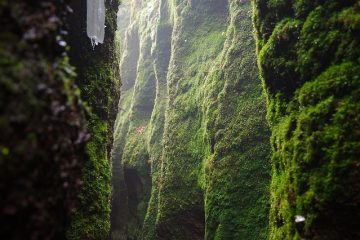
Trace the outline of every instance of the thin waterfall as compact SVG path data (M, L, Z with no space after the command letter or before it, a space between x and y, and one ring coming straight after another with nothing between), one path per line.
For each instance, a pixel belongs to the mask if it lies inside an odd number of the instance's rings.
M92 46L94 47L100 43L103 43L104 39L105 29L105 0L87 0L87 36L90 38Z

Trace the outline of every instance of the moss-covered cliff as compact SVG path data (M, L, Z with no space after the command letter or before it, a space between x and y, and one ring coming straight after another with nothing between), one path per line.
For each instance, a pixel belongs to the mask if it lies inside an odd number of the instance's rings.
M129 6L130 18L128 24L124 25L126 29L124 43L122 47L122 58L120 67L122 80L122 86L121 99L119 103L119 115L115 124L115 135L114 147L112 153L112 160L114 168L114 194L112 218L113 234L114 238L127 239L136 239L140 232L151 190L150 163L149 154L147 148L147 138L149 130L148 125L149 124L154 104L156 88L156 82L153 64L152 52L154 33L153 27L156 15L155 12L155 6L137 1L131 1Z
M229 15L230 19L226 35L226 41L220 57L217 61L216 69L211 76L206 92L210 92L204 105L207 113L206 124L212 149L205 166L206 200L205 204L206 216L206 239L267 239L268 233L267 228L268 222L269 196L268 188L270 180L270 163L269 159L270 149L268 138L270 134L265 118L265 99L263 95L256 63L255 42L252 33L252 26L251 5L250 1L230 1Z
M359 62L360 52L359 1L352 0L286 1L275 1L255 0L255 25L257 32L257 45L261 74L267 94L268 106L268 117L272 131L271 143L272 147L272 174L270 224L270 239L356 239L360 238L359 225L359 188L360 120L359 88L360 74Z
M71 63L76 67L77 75L76 82L79 86L81 90L81 97L85 101L89 108L87 116L88 123L87 127L92 137L87 145L87 151L88 159L83 170L82 175L83 186L79 198L79 204L67 233L67 239L91 239L95 240L108 239L110 228L111 190L111 171L110 154L113 136L113 128L116 116L120 89L119 64L119 48L115 32L116 32L117 20L116 16L119 4L118 0L106 1L105 39L103 44L93 47L90 40L86 35L86 1L70 1L70 6L73 12L67 19L69 31L68 41L70 46L70 50L69 54Z
M114 165L118 164L116 174L119 201L113 216L118 216L113 236L122 239L265 239L267 235L269 168L269 135L265 118L265 102L257 69L254 40L252 36L251 5L249 1L181 1L164 0L159 1L132 1L132 12L126 33L121 70L123 86L116 125L113 158Z

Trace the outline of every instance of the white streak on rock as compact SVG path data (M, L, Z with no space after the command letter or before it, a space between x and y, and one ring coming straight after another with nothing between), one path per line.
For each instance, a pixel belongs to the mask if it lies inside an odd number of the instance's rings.
M103 43L104 39L105 29L105 0L87 0L87 36L90 38L92 46L94 47L100 43Z

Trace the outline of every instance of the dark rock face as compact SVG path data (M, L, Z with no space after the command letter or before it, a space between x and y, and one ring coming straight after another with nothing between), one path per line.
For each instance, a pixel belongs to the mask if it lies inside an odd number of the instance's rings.
M39 0L28 3L21 1L2 1L0 5L1 20L0 47L0 127L2 131L0 138L0 192L1 196L0 239L65 239L65 234L67 239L107 239L110 226L110 218L111 174L109 158L112 139L112 130L117 110L119 82L114 39L118 1L107 2L107 41L94 52L82 28L86 23L86 1L61 1L57 3ZM81 91L81 98L87 102L87 112L85 121L84 106L80 98ZM69 59L66 49L69 44L71 48ZM77 67L76 74L69 62Z
M189 238L193 240L203 240L205 235L205 220L204 215L205 215L204 211L203 206L199 204L199 206L196 206L180 213L175 218L169 219L160 223L156 227L156 239L163 240L171 239L175 239L173 234L175 232L184 239ZM180 226L175 230L175 226Z
M66 45L62 35L65 31L62 20L66 10L65 2L61 1L55 2L42 0L32 1L15 1L1 1L0 6L0 129L0 238L17 240L28 239L64 239L65 227L69 223L71 215L76 207L77 197L81 185L81 170L84 164L85 144L89 136L85 128L83 109L74 82L74 69L69 65L64 46Z

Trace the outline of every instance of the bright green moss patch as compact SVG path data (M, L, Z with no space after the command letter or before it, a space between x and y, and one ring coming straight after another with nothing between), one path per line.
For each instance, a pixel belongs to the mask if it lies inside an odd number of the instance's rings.
M213 124L208 125L208 130L213 142L213 149L205 170L206 186L206 200L205 204L206 216L206 239L267 239L268 201L269 167L269 156L268 131L265 119L265 103L261 88L260 80L257 74L255 50L255 42L251 35L252 25L250 16L244 17L245 13L251 8L250 3L242 4L233 1L230 8L231 23L227 32L227 40L220 63L221 74L216 74L217 78L212 81L224 81L224 85L218 96L218 110L213 110L209 107L208 113L210 117L215 117ZM215 115L210 113L214 111Z
M82 180L84 184L79 197L80 206L75 215L72 224L68 230L67 237L69 239L103 239L108 233L110 229L110 208L109 201L111 194L110 182L111 178L110 164L107 155L106 145L102 144L107 141L107 123L99 119L94 114L92 120L89 124L89 128L92 133L92 137L90 142L87 146L87 152L89 159L84 168Z
M284 5L285 13L274 15L272 6L260 1L255 1L255 14L254 21L258 38L258 54L262 77L268 97L268 112L272 130L271 144L273 152L272 161L271 207L270 214L270 239L355 239L359 237L358 226L353 222L358 222L360 216L354 213L359 202L359 185L356 180L360 174L356 166L359 153L359 104L357 99L359 95L359 46L358 1L303 1L288 2ZM296 223L296 216L305 218L305 223Z

